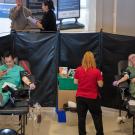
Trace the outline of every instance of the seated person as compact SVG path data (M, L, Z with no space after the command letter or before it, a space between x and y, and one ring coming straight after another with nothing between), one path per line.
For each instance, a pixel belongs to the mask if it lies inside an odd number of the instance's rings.
M128 66L123 77L119 80L114 82L116 83L114 85L118 86L120 83L125 81L130 80L130 84L129 88L130 92L132 98L135 98L135 54L131 54L130 56L129 54L128 61Z
M0 107L4 107L9 100L11 95L11 92L10 91L4 92L3 92L2 88L4 84L5 86L5 82L6 84L10 83L8 84L15 86L13 87L18 88L21 84L21 80L27 85L29 86L31 90L34 89L35 89L35 84L31 82L28 78L29 77L24 76L23 75L21 79L20 72L25 70L20 66L16 65L14 62L14 57L10 52L6 52L3 57L4 61L5 65L4 63L1 67L0 65Z

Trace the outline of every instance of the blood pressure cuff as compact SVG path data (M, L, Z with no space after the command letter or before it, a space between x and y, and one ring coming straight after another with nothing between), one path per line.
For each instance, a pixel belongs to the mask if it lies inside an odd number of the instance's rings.
M130 73L132 72L128 69L126 69L123 73L122 75L125 76L123 75L127 74L129 79L131 79L135 78L135 73Z
M28 77L29 75L30 74L26 71L21 71L20 74L21 77L26 76Z

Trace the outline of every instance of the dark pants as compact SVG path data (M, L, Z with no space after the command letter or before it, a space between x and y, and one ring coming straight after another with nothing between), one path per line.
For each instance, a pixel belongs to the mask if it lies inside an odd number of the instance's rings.
M98 99L90 99L81 97L77 97L76 99L77 105L78 121L78 125L79 135L86 135L86 117L88 109L91 114L94 122L94 123L96 131L96 135L104 135L103 130L102 117L102 113L101 109L100 100Z

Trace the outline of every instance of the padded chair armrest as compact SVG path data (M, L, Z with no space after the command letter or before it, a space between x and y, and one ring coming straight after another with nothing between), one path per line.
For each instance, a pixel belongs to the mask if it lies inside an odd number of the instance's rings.
M115 80L118 80L122 78L122 75L116 75L114 76Z
M120 88L126 88L124 89L129 88L129 84L128 81L125 81L121 83L117 86ZM117 80L121 79L122 76L120 75L115 75L115 80Z
M124 89L129 88L129 85L127 81L120 83L118 87L121 88L126 88Z

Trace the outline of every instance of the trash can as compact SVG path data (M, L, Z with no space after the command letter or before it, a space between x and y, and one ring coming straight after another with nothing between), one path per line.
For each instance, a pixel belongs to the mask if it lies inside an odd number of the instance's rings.
M66 123L66 115L64 110L58 110L57 113L58 118L58 122Z

